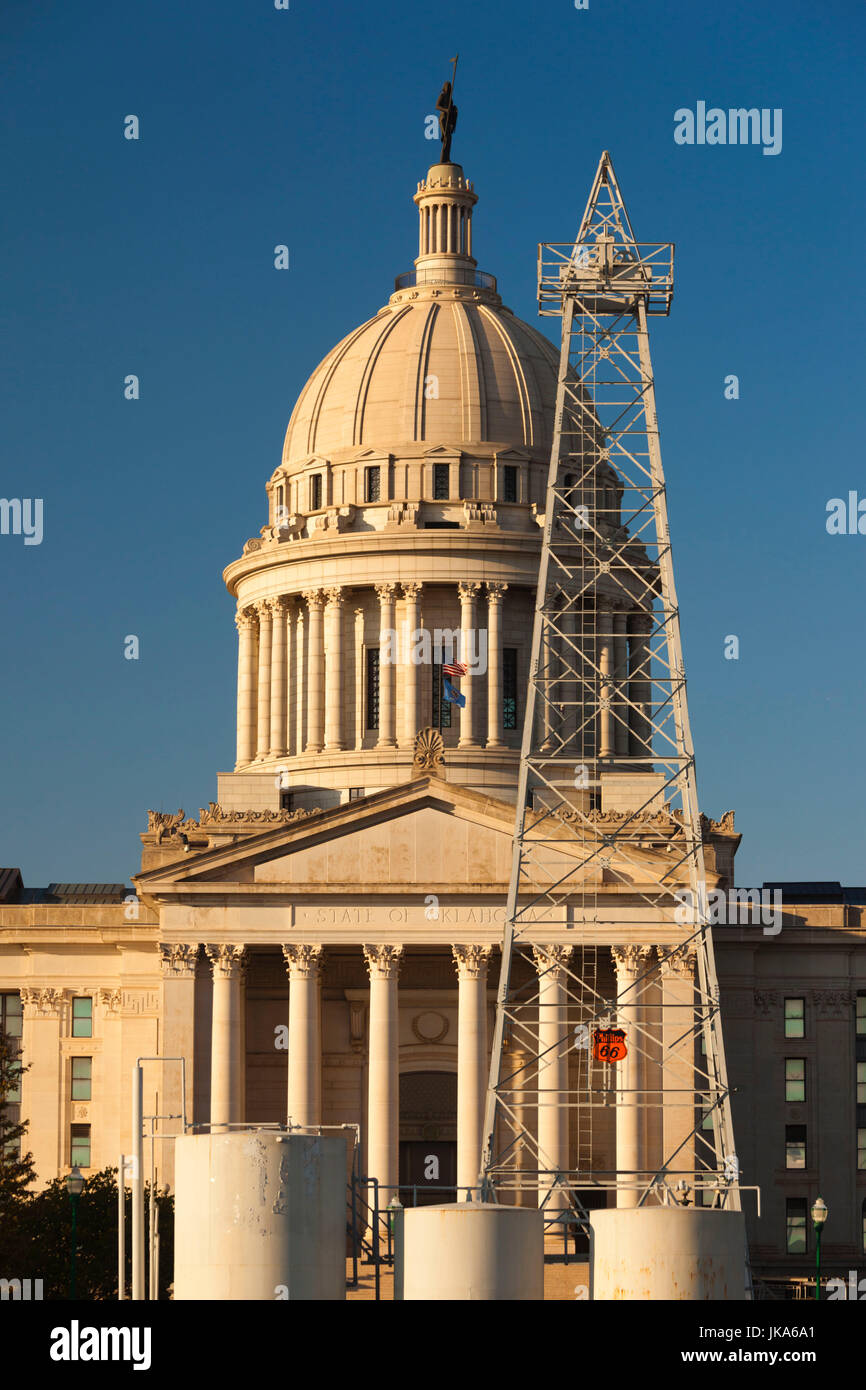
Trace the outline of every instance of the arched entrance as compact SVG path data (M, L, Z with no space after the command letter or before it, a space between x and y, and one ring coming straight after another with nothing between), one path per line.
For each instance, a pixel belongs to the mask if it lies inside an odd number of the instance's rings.
M402 1072L400 1079L400 1199L404 1206L435 1204L456 1200L456 1140L457 1078L455 1073L439 1071Z

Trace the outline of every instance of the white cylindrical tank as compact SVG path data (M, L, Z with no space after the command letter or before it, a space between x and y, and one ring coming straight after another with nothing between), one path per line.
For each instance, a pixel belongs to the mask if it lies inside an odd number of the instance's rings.
M174 1296L175 1300L345 1300L346 1198L346 1144L344 1138L250 1130L218 1134L187 1135L177 1138L175 1154L175 1265Z
M508 1207L485 1203L462 1203L406 1209L403 1218L403 1258L402 1283L404 1300L542 1300L544 1287L543 1216L539 1209ZM400 1271L394 1275L399 1284Z
M666 1206L591 1211L590 1297L597 1300L743 1300L745 1296L745 1232L743 1212Z

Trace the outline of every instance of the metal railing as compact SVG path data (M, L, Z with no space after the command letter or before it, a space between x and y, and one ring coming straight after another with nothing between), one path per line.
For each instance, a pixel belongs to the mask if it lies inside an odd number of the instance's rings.
M440 269L429 268L418 271L414 270L399 275L395 280L395 291L420 285L445 283L465 285L497 291L497 277L485 272L464 270L458 268L448 269L447 274Z

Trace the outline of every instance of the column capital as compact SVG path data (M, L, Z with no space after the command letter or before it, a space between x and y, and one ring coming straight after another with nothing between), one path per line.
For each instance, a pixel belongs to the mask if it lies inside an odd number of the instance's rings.
M363 949L370 979L398 979L405 949L403 945L368 945L364 944Z
M652 947L629 943L625 945L611 946L611 953L618 979L636 976L644 967L652 952Z
M205 951L212 964L214 977L226 979L240 979L243 968L246 962L246 946L242 944L213 944L205 943Z
M397 584L394 582L387 582L373 586L381 604L395 602L396 596Z
M275 618L287 610L289 602L288 596L284 595L279 595L263 601L270 611Z
M410 582L405 582L401 584L403 598L411 600L417 599L422 592L423 586L422 582L412 581Z
M674 948L662 946L656 946L659 962L659 968L662 978L675 977L692 980L694 976L694 968L696 960L696 950L694 946L688 944Z
M316 978L320 976L323 960L324 947L319 944L296 944L283 944L282 951L289 975L290 980Z
M251 606L257 615L260 623L263 621L270 621L272 616L271 603L271 599L263 599L257 601Z
M65 994L63 990L52 988L37 988L24 986L20 990L24 1019L32 1019L38 1017L59 1017L62 1008L65 1001Z
M485 581L485 585L487 592L488 602L492 604L501 601L504 594L509 587L507 583Z
M325 600L323 589L310 589L302 592L302 596L307 605L310 610L322 610Z
M192 943L174 944L160 943L159 948L162 975L164 979L194 978L196 973L196 966L198 957L199 943Z
M248 606L240 607L236 610L234 621L239 632L254 630L257 624L257 617L254 604Z
M492 951L492 946L483 944L452 944L452 952L459 979L478 980L484 978Z
M473 601L476 599L481 587L480 581L462 581L458 583L458 593L461 604L465 604Z
M349 592L347 586L335 585L326 588L323 590L325 601L328 606L340 605Z
M541 974L550 971L557 980L561 979L562 970L567 966L572 956L574 948L569 945L554 945L533 945L532 950L537 970Z
M632 635L648 636L653 630L655 626L655 622L652 616L644 612L636 612L632 611L629 615L629 627Z

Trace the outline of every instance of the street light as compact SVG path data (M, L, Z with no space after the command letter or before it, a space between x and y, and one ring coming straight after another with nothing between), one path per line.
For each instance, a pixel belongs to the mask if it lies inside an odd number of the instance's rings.
M85 1180L76 1164L66 1178L66 1183L72 1207L72 1241L70 1271L70 1289L69 1294L70 1300L76 1300L76 1264L77 1242L77 1214L79 1197L85 1185Z
M819 1195L811 1209L811 1216L816 1237L816 1278L815 1299L820 1300L820 1266L821 1236L823 1227L828 1215L828 1207Z

